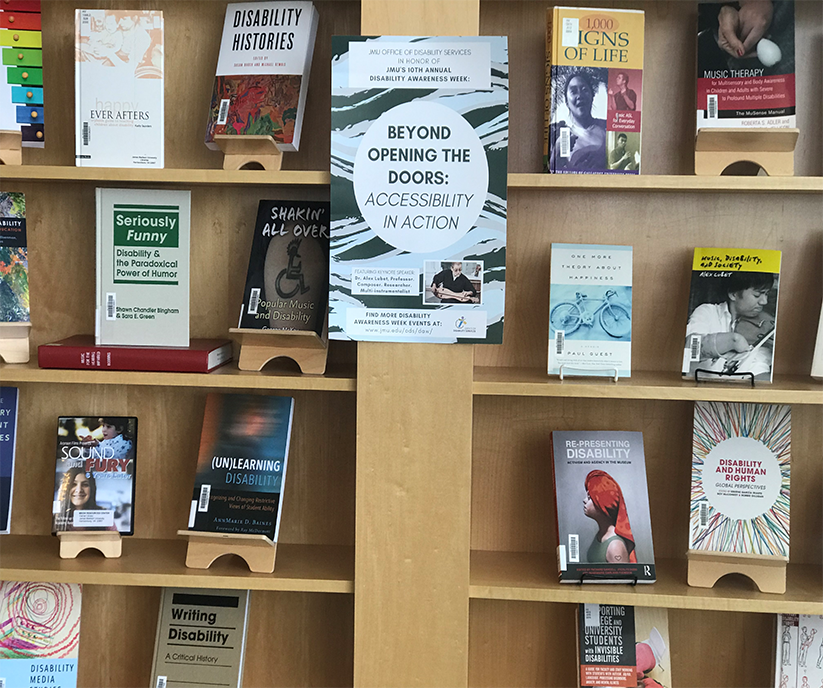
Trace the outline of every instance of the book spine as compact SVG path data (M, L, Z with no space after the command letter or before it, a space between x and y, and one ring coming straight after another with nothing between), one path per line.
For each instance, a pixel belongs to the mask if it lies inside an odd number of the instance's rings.
M551 70L553 61L552 46L553 15L556 8L547 8L546 15L545 52L546 59L545 68L544 134L544 172L551 172L550 166L551 152L551 138L550 134L551 120L552 94L552 85Z
M205 373L210 371L208 363L209 352L201 350L158 350L134 348L68 346L57 346L43 345L38 348L38 365L42 368L115 370L126 371L169 372L190 372Z
M75 9L75 59L74 65L75 89L75 165L79 167L84 165L82 155L82 96L81 63L77 60L76 53L80 46L81 20L82 10Z

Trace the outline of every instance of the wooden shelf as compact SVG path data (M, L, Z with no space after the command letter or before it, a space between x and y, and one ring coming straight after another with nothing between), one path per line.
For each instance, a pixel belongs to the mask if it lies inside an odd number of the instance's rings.
M701 400L708 401L776 403L823 405L823 383L809 377L791 376L777 376L772 384L757 384L753 389L749 384L708 382L698 384L691 380L685 380L676 372L660 372L634 371L631 378L624 378L616 383L609 379L590 377L572 377L562 381L540 369L483 367L474 367L473 395L532 396L606 399Z
M128 182L158 184L253 185L330 185L330 173L325 171L305 171L287 170L275 171L253 170L193 169L160 169L104 168L45 165L24 165L20 166L3 166L3 180L34 181L90 182Z
M26 382L47 383L182 387L234 389L259 389L333 391L356 391L356 378L354 372L328 370L324 375L311 375L275 370L264 370L260 372L240 371L231 363L210 373L184 373L61 369L40 369L34 361L24 364L0 364L0 376L5 384Z
M545 188L571 190L614 191L647 191L702 192L716 193L723 192L779 193L823 193L823 177L718 176L710 177L687 175L595 175L573 174L511 173L508 176L508 188L538 189Z
M650 585L586 585L560 584L557 579L556 559L553 554L480 551L471 551L470 597L481 599L575 603L585 602L685 609L744 612L823 614L823 569L809 565L789 564L786 595L761 594L749 580L740 576L727 577L710 589L687 586L687 560L664 559L657 562L657 582Z
M115 559L106 559L98 552L86 551L75 559L59 559L57 539L50 536L1 536L0 581L42 581L102 585L241 589L341 593L353 593L353 547L336 546L278 544L275 573L271 574L251 573L244 562L236 557L223 557L206 570L190 569L185 566L186 540L160 540L124 538L122 557Z

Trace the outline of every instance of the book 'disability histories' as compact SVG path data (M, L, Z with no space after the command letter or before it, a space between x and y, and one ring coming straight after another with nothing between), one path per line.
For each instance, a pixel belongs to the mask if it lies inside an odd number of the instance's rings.
M137 447L137 417L104 416L100 417L60 417L58 421L52 532L83 531L111 531L130 536L134 531L135 483Z
M653 583L656 577L642 432L618 431L552 431L553 477L557 518L558 544L557 553L560 583Z
M694 550L788 557L790 537L791 457L791 407L784 405L710 402L695 402L692 464L689 549Z
M668 631L668 610L664 608L635 607L624 605L598 604L578 604L577 627L578 639L579 687L587 688L672 688L670 641Z
M189 346L190 191L133 189L97 189L96 193L97 213L96 274L96 345Z
M81 617L82 589L80 585L71 583L15 582L0 582L0 677L7 688L18 688L38 686L44 688L77 688Z
M250 592L225 590L164 588L162 593L150 687L155 688L188 688L193 685L227 688L241 688Z
M319 336L323 335L328 302L329 251L329 203L310 201L278 201L262 200L259 205L238 328L314 331Z
M77 9L75 13L75 155L77 166L136 168L164 168L164 35L163 12L154 10Z
M264 535L276 543L279 533L294 404L294 400L289 397L243 395L223 395L210 393L207 398L188 526L189 530L229 534L249 534Z
M26 323L30 321L27 237L26 228L26 202L25 195L21 193L0 192L0 323Z
M632 246L564 244L552 244L549 319L549 351L548 374L558 374L562 371L569 374L629 377L631 373L632 256Z
M639 174L641 166L641 117L643 98L644 32L645 14L639 10L556 7L547 9L544 168L548 173Z
M360 37L336 36L332 38L331 243L329 338L346 340L448 343L502 343L504 326L506 257L509 58L506 36L398 36Z
M682 371L684 376L707 380L747 380L772 382L781 260L781 252L776 250L724 248L696 248L694 252L685 343L683 352Z
M771 0L767 2L698 3L697 78L697 131L706 128L792 128L796 126L795 71L795 31L794 0Z
M306 104L313 52L319 16L313 4L306 1L235 3L227 5L213 90L211 100L205 141L208 148L217 149L215 135L270 135L281 151L297 151L299 146Z

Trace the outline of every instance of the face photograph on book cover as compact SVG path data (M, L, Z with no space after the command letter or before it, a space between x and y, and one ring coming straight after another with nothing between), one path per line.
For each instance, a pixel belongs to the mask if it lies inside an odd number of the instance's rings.
M563 330L565 340L596 341L631 341L632 286L593 285L589 284L560 285L552 284L550 291L550 334L552 338L558 330Z
M94 63L106 67L128 66L133 72L136 79L161 79L163 75L163 42L162 19L158 13L149 11L127 11L105 10L91 13L89 19L91 25L89 36L81 35L76 50L76 61Z
M794 73L795 67L794 44L794 0L760 0L756 2L727 2L719 4L703 3L699 4L698 27L698 78L712 78L705 75L705 71L718 72L725 70L763 70L759 76Z
M53 513L55 531L89 530L109 530L129 534L133 531L133 503L136 444L136 417L60 417L58 424L58 434Z
M641 136L639 132L608 131L607 136L608 160L610 171L637 171L640 167L640 144Z
M424 284L423 301L424 305L453 304L482 304L482 291L484 266L483 261L471 260L459 260L447 261L425 261L423 273Z
M693 375L696 370L724 373L753 373L756 380L771 380L776 321L779 274L765 272L740 272L725 273L695 272L692 279L685 347L690 357L687 375Z
M635 434L604 432L594 433L555 433L555 480L560 544L568 544L570 535L578 535L580 564L654 563L654 556L642 440ZM583 446L585 442L604 442L615 445L606 449ZM600 451L602 458L594 458Z
M602 68L552 65L553 93L550 132L552 159L552 170L585 171L601 171L606 169L606 124L608 101L608 69Z

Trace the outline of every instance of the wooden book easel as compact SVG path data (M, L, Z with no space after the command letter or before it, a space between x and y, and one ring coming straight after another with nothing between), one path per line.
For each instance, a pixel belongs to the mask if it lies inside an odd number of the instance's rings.
M698 131L695 146L695 174L699 176L720 176L729 165L739 162L752 162L758 165L770 176L794 176L794 151L799 133L799 129L751 129L729 128L703 128Z
M313 331L291 330L261 330L249 328L231 328L231 333L240 335L240 353L237 366L241 370L260 371L268 361L281 357L289 358L296 362L303 374L323 374L326 368L328 349L328 318L325 319L322 337Z
M119 558L122 553L122 538L119 532L61 532L57 533L60 543L60 557L66 559L75 558L83 551L87 549L97 549L107 558Z
M238 170L250 163L256 163L262 166L267 171L280 171L282 163L282 155L272 136L266 135L215 135L214 140L224 155L223 170Z
M22 165L22 132L13 130L0 130L0 164L9 165Z
M21 322L19 323L0 323L0 357L7 363L26 363L30 360L29 338L31 327L31 322Z
M786 590L786 572L788 557L768 555L744 554L690 550L687 552L688 564L688 585L693 587L712 588L721 577L730 573L739 573L751 579L762 593L784 594Z
M265 535L212 533L184 530L179 530L177 534L188 538L188 544L186 560L186 566L190 568L203 569L208 569L215 560L226 554L234 554L244 559L251 571L258 573L272 573L274 569L277 544Z

